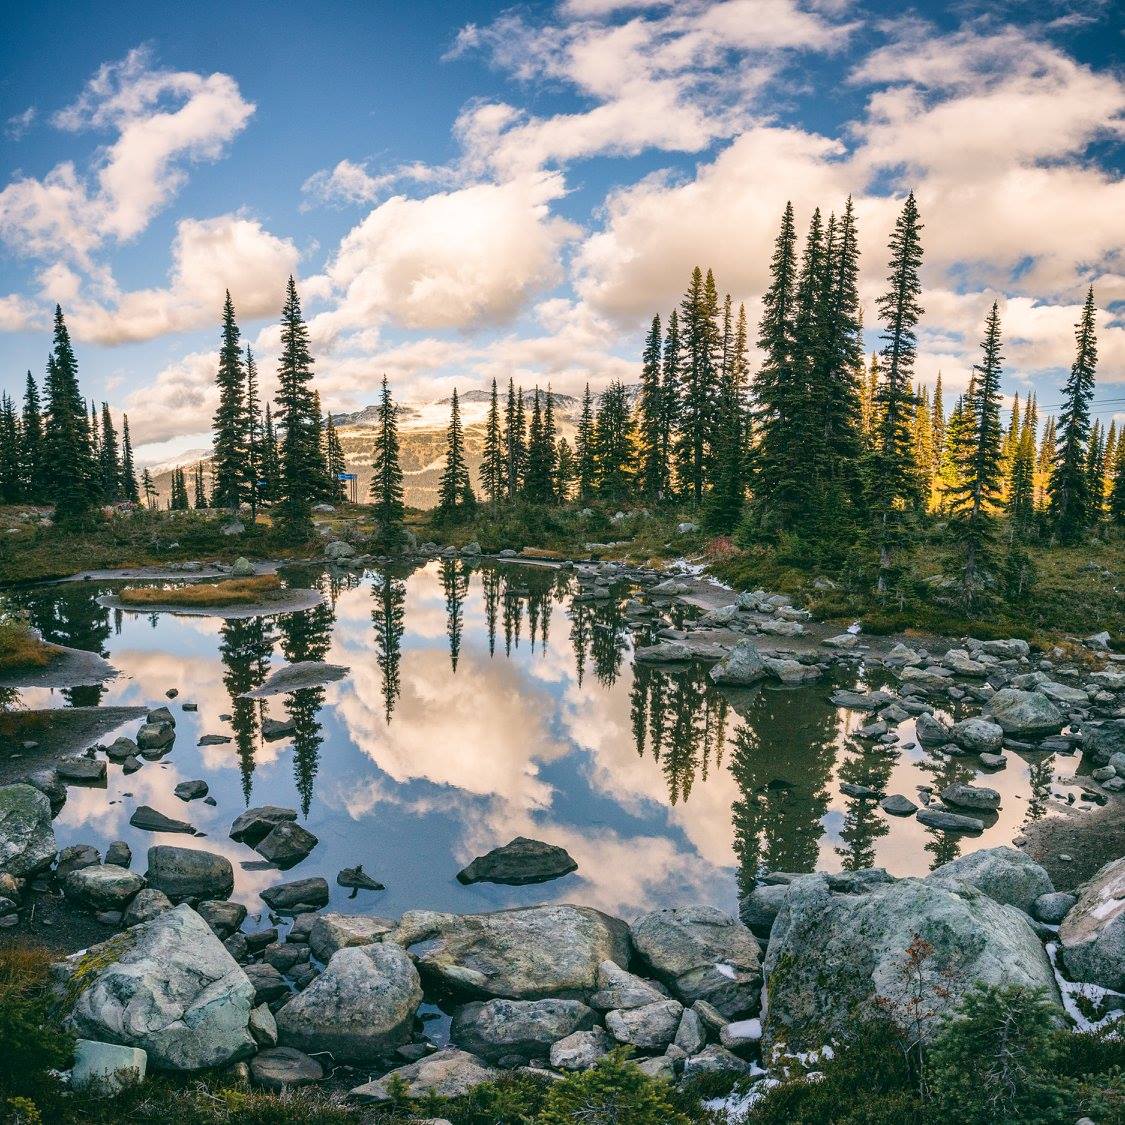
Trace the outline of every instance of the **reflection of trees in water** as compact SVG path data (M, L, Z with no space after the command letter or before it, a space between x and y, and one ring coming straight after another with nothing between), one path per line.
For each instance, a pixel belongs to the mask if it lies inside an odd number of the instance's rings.
M463 623L463 603L468 591L469 579L467 566L458 558L442 559L440 566L440 576L444 593L451 666L455 674L461 646Z
M767 871L810 872L816 867L822 830L821 821L829 805L828 783L835 765L837 714L835 707L805 691L761 690L744 704L731 700L743 720L734 734L729 769L741 792L732 807L734 847L739 863L739 894L750 893L756 876Z
M482 570L482 592L484 603L489 654L491 658L495 654L495 646L501 599L501 577L498 570L492 566Z
M300 797L303 814L308 814L319 764L319 751L323 738L317 715L325 697L324 687L298 689L284 697L287 714L294 727L293 737L295 786ZM331 645L331 633L336 618L330 604L322 604L304 612L284 615L279 620L282 652L290 663L307 660L323 661Z
M890 827L880 808L877 797L857 797L845 795L846 808L843 827L840 834L842 845L835 848L836 854L841 857L843 870L853 871L875 866L875 843L889 833ZM866 786L880 793L884 792L900 752L891 745L861 746L854 743L848 748L853 751L842 763L837 776L838 781Z
M576 603L572 601L567 612L570 620L570 639L575 658L577 686L582 687L591 636L592 615L588 603Z
M1046 815L1047 806L1051 793L1051 785L1054 777L1055 757L1053 753L1038 758L1038 760L1028 762L1030 788L1026 812L1021 826L1021 830Z
M711 765L721 765L726 722L729 705L723 696L710 688L705 670L697 666L672 671L636 664L630 699L634 746L642 758L647 750L662 767L671 804L688 801L696 776L705 782Z
M969 757L943 754L933 748L926 748L924 757L917 763L919 768L932 777L931 786L938 796L947 786L957 783L973 784L976 774L974 759ZM943 832L933 828L926 828L928 839L923 849L932 856L930 863L931 870L958 857L961 851L962 835L952 832Z
M244 799L249 805L261 719L265 709L264 701L239 698L241 694L259 687L268 674L270 657L276 637L270 619L262 617L223 621L220 631L219 655L224 665L223 681L231 700L231 720L239 761Z
M372 592L373 596L372 616L377 650L377 663L381 673L385 721L389 723L401 690L400 679L401 645L405 623L405 583L391 574L375 576Z

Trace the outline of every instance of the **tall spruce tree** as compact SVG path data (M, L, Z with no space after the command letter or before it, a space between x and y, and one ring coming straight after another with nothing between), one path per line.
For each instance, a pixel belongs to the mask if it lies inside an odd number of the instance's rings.
M661 373L662 408L659 441L660 456L665 467L666 492L671 496L677 486L673 473L673 453L679 416L680 390L681 341L678 310L673 308L667 318L663 349Z
M1030 533L1035 512L1035 435L1031 420L1031 399L1029 395L1026 404L1015 452L1012 458L1008 480L1006 508L1011 527L1011 534L1025 540Z
M570 500L575 480L576 469L574 455L570 445L565 438L559 438L556 447L556 466L554 492L558 503L565 504Z
M1088 503L1087 527L1091 530L1096 529L1104 514L1105 484L1104 480L1105 460L1105 442L1103 429L1099 420L1095 420L1092 426L1087 448L1086 467Z
M482 495L494 509L502 500L505 493L505 462L502 438L497 383L494 377L492 382L486 421L484 447L479 473L479 482Z
M451 400L450 421L446 437L445 465L439 483L439 508L446 517L463 514L474 506L475 502L465 453L464 438L457 392L454 388Z
M173 470L169 503L169 509L173 511L183 511L189 509L189 500L185 472L181 466Z
M599 496L612 501L620 501L626 498L633 481L635 469L635 431L624 388L620 382L614 381L602 394L599 402L595 430L596 466L596 486Z
M10 396L5 391L0 397L0 503L12 504L17 503L23 498L22 464L20 428L17 410Z
M511 501L518 497L523 487L522 475L525 458L522 403L522 387L517 394L513 379L510 378L506 401L504 439L505 485L507 499Z
M1097 351L1094 296L1092 286L1088 291L1080 321L1076 326L1076 354L1063 394L1063 405L1057 419L1054 454L1048 490L1048 510L1054 536L1060 543L1071 545L1079 541L1085 533L1089 518L1090 499L1086 469L1086 449L1090 431L1090 404L1094 391Z
M576 435L576 478L579 503L587 503L593 496L597 478L596 463L596 438L593 402L589 382L584 389L582 404Z
M198 510L205 509L209 506L202 462L196 462L193 474L194 507Z
M134 504L138 503L140 498L138 490L135 465L128 419L128 415L123 415L122 430L121 489L122 498Z
M280 457L275 427L272 420L270 403L265 404L265 413L262 432L261 458L259 471L260 479L259 498L270 503L276 502L280 488Z
M693 270L689 284L680 306L681 355L678 420L679 426L674 449L677 474L688 500L696 507L702 502L713 423L713 406L717 380L720 345L720 334L717 322L718 299L713 276L710 269L705 278L699 266Z
M388 554L400 549L403 540L405 507L404 502L403 474L400 463L400 449L397 428L397 408L391 396L387 379L384 374L378 412L378 426L372 460L372 477L370 491L376 528L375 539L380 549Z
M324 440L328 482L329 486L327 499L333 504L347 502L347 483L341 478L347 471L346 459L335 423L329 411L325 416L324 427Z
M246 496L247 444L246 378L238 328L231 296L227 289L224 301L219 359L216 380L219 398L213 421L213 503L216 508L236 509Z
M27 373L21 423L22 443L21 447L22 457L21 475L23 480L25 498L32 502L40 502L45 498L44 481L45 468L44 457L42 408L36 383L29 369Z
M142 492L146 508L150 510L154 509L158 495L157 490L149 469L147 467L142 470Z
M879 418L871 472L872 500L880 567L878 585L880 593L887 590L893 566L893 554L904 533L902 510L913 501L917 482L912 469L910 421L910 400L916 349L916 326L924 310L920 304L921 283L918 275L922 261L921 224L913 192L909 194L889 239L890 258L887 290L876 303L884 323L880 382L876 392L876 408Z
M318 415L311 386L313 361L310 353L308 328L303 318L294 279L290 275L281 324L281 350L278 369L277 422L283 433L279 452L278 517L283 534L292 542L302 542L312 535L311 506L321 474L321 458L318 446Z
M968 605L978 600L982 585L981 580L992 542L992 517L998 504L1002 483L1002 430L1000 418L1001 337L998 305L995 301L987 317L981 363L974 365L974 375L966 402L967 420L958 440L959 483L950 498L951 513L958 526L959 540L964 549L963 596Z
M245 450L246 454L245 471L245 488L251 508L251 521L256 521L262 465L262 424L260 391L256 364L251 348L247 345L245 357Z
M78 523L85 518L96 498L96 475L88 418L78 382L77 363L60 306L56 305L54 326L54 347L48 365L45 387L45 416L43 440L45 468L45 493L55 501L56 519L63 523Z
M1114 526L1118 528L1125 527L1125 440L1119 440L1114 461L1112 481L1109 502L1109 517Z
M101 426L102 438L99 454L100 470L100 494L105 502L112 503L122 499L121 490L121 461L118 441L108 403L102 402L102 422Z

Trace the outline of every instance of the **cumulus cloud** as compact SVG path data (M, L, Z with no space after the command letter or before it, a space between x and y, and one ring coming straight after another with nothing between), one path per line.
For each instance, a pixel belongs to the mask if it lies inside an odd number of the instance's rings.
M386 173L370 174L366 165L342 158L331 170L320 170L306 180L301 189L307 198L302 207L306 209L314 203L339 204L359 204L373 202L397 184L405 182L424 184L447 181L453 178L448 169L417 162L399 167Z
M5 296L0 296L0 331L11 332L23 331L39 326L38 311L35 304L20 294L13 293Z

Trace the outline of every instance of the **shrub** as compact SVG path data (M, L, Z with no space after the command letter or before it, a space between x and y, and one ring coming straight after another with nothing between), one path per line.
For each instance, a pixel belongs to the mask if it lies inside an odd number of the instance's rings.
M571 1075L549 1087L541 1111L535 1119L536 1125L574 1125L577 1121L587 1125L691 1125L691 1119L675 1109L671 1101L672 1090L667 1083L648 1077L634 1064L625 1060L621 1052L612 1052L591 1069Z

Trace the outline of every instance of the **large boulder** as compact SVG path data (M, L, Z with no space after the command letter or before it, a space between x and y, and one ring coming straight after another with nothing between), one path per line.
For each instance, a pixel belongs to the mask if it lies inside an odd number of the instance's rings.
M407 947L426 940L427 947L416 954L419 965L449 986L478 996L529 999L551 996L583 999L598 988L598 966L607 959L623 966L629 963L630 951L628 928L619 920L588 907L557 904L471 915L460 915L427 911L407 911L390 937Z
M402 1093L411 1098L430 1096L450 1098L463 1096L476 1086L500 1077L500 1072L485 1066L479 1058L467 1052L453 1048L447 1048L408 1065L400 1067L377 1079L355 1088L350 1092L350 1099L360 1104L393 1101L392 1080L399 1080L403 1085Z
M950 732L951 741L961 748L973 753L994 753L1003 746L1004 730L1000 725L978 717L974 717L957 722Z
M761 979L761 950L752 932L734 917L712 907L694 906L659 910L643 915L630 925L630 934L636 949L655 977L667 985L676 997L689 1006L697 1000L707 1000L729 1019L757 1012Z
M57 849L52 823L51 806L47 796L36 787L23 783L0 787L0 872L22 879L48 868L55 857Z
M676 1037L684 1011L683 1004L673 999L666 999L636 1008L609 1012L606 1017L606 1027L617 1041L644 1050L664 1050Z
M1001 727L1006 734L1032 736L1058 733L1066 722L1066 716L1047 696L1037 691L1025 691L1013 688L1003 688L991 695L983 706L983 715Z
M63 887L65 896L70 900L97 911L123 911L129 902L145 885L144 879L135 873L117 866L107 864L90 866L71 871L66 877Z
M581 1001L547 998L536 1000L518 1000L498 999L464 1004L454 1014L450 1031L451 1039L463 1048L489 1061L499 1061L509 1055L528 1059L546 1055L553 1044L578 1031L588 1031L597 1024L597 1014Z
M258 853L282 870L288 869L305 859L317 845L319 841L315 835L296 823L287 821L278 824L260 841L254 847Z
M1103 765L1109 763L1114 754L1125 753L1125 718L1110 719L1099 725L1084 726L1082 742L1083 753L1094 765Z
M766 676L767 669L757 647L751 641L740 641L728 655L710 670L710 677L714 683L734 686L748 686L758 682Z
M598 990L590 998L591 1006L604 1011L640 1007L669 998L662 987L636 976L611 961L603 961L598 968Z
M394 922L388 919L372 916L330 913L318 916L309 933L309 943L312 955L326 964L339 949L372 944L394 928Z
M309 1052L330 1052L337 1061L369 1062L410 1039L413 1019L423 995L419 975L405 949L389 941L372 945L344 948L335 953L322 973L276 1013L279 1043Z
M227 899L233 891L234 878L232 865L226 857L200 850L166 845L155 845L148 850L148 869L145 877L148 886L162 891L174 902L191 899Z
M527 885L550 881L577 870L577 864L565 848L522 836L477 858L458 873L457 878L460 883L468 885L480 882L489 882L508 885Z
M1120 992L1125 991L1125 856L1105 865L1081 888L1077 902L1067 913L1060 926L1059 939L1062 957L1068 971L1076 980L1097 984Z
M297 810L274 806L262 806L248 809L239 815L232 824L229 834L231 839L254 846L263 839L279 824L297 821Z
M300 1051L287 1047L274 1047L263 1050L251 1060L250 1067L251 1077L255 1085L274 1091L280 1091L320 1081L324 1075L324 1070L319 1062Z
M959 880L906 878L890 883L870 883L862 893L833 893L824 875L809 875L795 880L773 927L765 962L764 1038L768 1049L783 1045L789 1050L815 1049L852 1028L857 1018L882 1013L908 1022L912 982L919 975L909 970L910 949L917 951L926 987L926 1005L937 1016L954 1008L973 983L1007 984L1041 988L1059 1005L1054 974L1043 947L1025 915ZM928 1022L924 1034L934 1030Z
M329 890L326 880L319 875L275 885L260 892L262 898L271 908L280 913L299 913L320 908L328 904L329 898Z
M1007 846L981 850L962 856L935 869L933 876L960 880L973 886L997 902L1015 907L1031 915L1036 901L1040 896L1052 893L1054 889L1050 876L1045 869L1020 850Z
M60 969L67 1024L78 1036L144 1049L153 1068L188 1071L220 1066L249 1056L256 1048L248 1027L254 992L248 978L200 916L187 905L180 905L65 960Z

